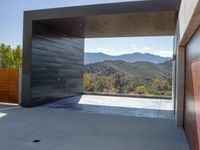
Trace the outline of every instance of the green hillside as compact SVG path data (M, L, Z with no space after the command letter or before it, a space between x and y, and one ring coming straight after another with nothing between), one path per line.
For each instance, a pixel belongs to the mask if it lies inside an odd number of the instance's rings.
M170 60L164 62L159 64L156 64L148 62L140 61L132 63L127 62L123 61L116 61L110 60L108 61L104 61L102 62L85 65L84 70L86 79L83 79L89 82L83 84L89 87L84 87L86 91L102 92L121 93L130 94L130 93L134 94L138 94L143 93L141 94L156 95L166 95L171 96L172 65L172 61ZM137 92L137 87L143 89L143 91L145 87L145 92ZM103 87L98 89L98 85ZM91 85L87 85L87 83L91 83ZM92 88L90 87L95 86Z

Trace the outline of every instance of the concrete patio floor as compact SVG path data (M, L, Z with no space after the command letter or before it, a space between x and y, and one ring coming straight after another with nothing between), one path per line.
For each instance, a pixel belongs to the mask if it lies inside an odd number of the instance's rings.
M144 118L114 115L109 115L81 112L74 112L63 109L39 107L31 108L24 108L13 106L1 106L0 109L0 149L5 150L67 150L65 149L74 150L190 150L183 129L176 127L174 120L166 119ZM42 140L37 143L32 142L35 140Z
M170 119L174 119L173 102L172 100L164 99L155 99L145 98L123 97L106 96L86 95L82 95L80 96L76 96L68 98L58 101L42 106L42 107L53 108L59 108L66 109L72 111L88 112L95 113L107 114L120 115L133 116L140 117L161 118Z

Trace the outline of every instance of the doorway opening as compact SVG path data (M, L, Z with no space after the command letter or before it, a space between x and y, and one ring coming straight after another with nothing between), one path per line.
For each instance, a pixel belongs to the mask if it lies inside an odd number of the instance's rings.
M116 95L134 96L149 97L158 97L171 99L172 95L172 63L173 41L173 36L155 36L153 37L138 37L98 38L86 39L85 42L84 67L84 81L83 92L93 94Z
M172 87L172 60L173 40L173 36L155 36L153 37L128 37L106 38L89 38L85 39L84 67L83 90L84 95L68 98L65 100L53 103L47 106L54 107L67 108L71 110L86 112L93 112L107 114L125 115L130 116L145 117L158 118L173 119L174 115L173 112Z

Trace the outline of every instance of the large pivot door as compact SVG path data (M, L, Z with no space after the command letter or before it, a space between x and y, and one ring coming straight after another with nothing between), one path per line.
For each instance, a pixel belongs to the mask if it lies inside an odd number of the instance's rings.
M184 122L184 126L190 142L193 150L197 150L200 148L199 144L200 140L200 27L198 30L191 40L187 46L186 51L186 73L185 92L185 109Z

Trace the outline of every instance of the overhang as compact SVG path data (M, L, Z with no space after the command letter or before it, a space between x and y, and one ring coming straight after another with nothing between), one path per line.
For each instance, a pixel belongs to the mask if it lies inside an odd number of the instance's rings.
M180 0L140 0L138 1L106 4L96 5L81 6L50 9L43 10L25 11L25 18L37 24L42 24L53 27L67 35L78 37L90 38L103 37L118 37L141 36L169 35L174 35L176 27L178 13L180 5Z

